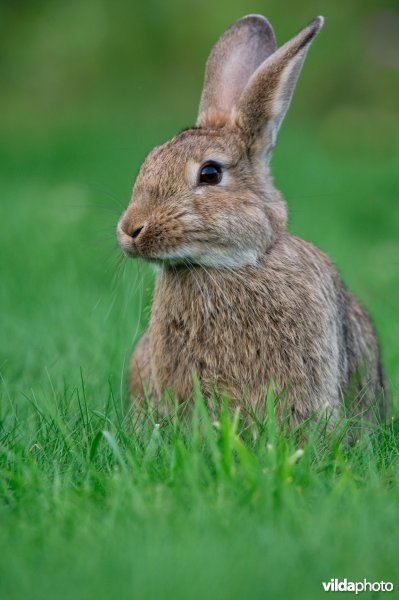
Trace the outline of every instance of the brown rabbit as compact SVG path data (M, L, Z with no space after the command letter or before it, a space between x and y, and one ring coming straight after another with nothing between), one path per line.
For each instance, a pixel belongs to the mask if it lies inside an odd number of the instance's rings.
M166 388L181 402L192 393L192 375L195 371L206 395L214 390L227 393L233 404L252 409L258 407L270 382L280 397L277 410L288 412L293 422L298 424L325 406L332 417L344 413L346 397L352 396L351 412L367 412L375 401L379 412L384 413L384 385L376 336L368 315L343 284L329 259L316 247L286 232L286 205L273 185L268 165L279 127L285 114L309 46L324 22L319 16L281 48L276 49L274 32L263 16L249 15L235 22L218 41L208 59L196 127L186 129L148 155L138 175L130 204L120 219L117 230L119 244L127 256L144 258L158 266L150 323L133 354L130 371L130 392L137 399L146 385L152 400L161 400Z

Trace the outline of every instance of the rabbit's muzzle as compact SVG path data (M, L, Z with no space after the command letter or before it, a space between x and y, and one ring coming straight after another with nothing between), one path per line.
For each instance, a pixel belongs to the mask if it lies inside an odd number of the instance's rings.
M183 228L181 221L169 212L163 211L158 211L151 214L144 214L140 211L127 210L121 218L117 227L117 236L118 242L123 252L129 257L142 257L146 259L153 259L162 258L171 252L175 252L184 241Z
M136 227L133 231L129 232L124 230L118 222L117 231L117 237L118 243L124 254L129 257L139 257L140 253L136 243L139 236L144 226Z

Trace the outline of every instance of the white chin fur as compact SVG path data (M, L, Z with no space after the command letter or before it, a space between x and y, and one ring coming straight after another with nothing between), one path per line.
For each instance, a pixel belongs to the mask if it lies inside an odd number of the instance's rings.
M214 248L208 252L204 252L192 247L186 246L174 252L164 254L159 256L161 260L176 264L192 263L200 265L222 269L227 268L232 269L250 265L256 265L258 258L258 254L256 250L252 249Z

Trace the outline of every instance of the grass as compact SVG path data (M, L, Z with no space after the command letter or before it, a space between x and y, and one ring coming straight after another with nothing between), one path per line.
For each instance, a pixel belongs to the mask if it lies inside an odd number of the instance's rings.
M120 261L113 234L117 216L129 197L131 181L147 149L175 131L141 132L136 122L132 141L128 127L78 127L2 138L1 146L0 303L2 338L0 349L1 398L0 404L0 598L244 598L322 598L322 582L334 578L397 582L399 439L397 428L399 306L397 155L372 156L342 153L342 140L330 131L287 125L282 132L273 165L277 185L283 190L291 211L291 230L323 248L339 266L345 280L370 310L379 332L392 396L394 421L371 432L351 447L341 443L342 428L326 434L322 426L306 425L298 432L276 431L272 408L247 428L222 406L217 426L210 422L198 389L193 400L194 411L185 416L172 415L160 423L149 411L139 420L129 413L126 390L126 367L131 348L147 322L153 276L145 265Z
M1 447L1 544L6 550L0 561L0 589L4 598L110 598L146 597L201 598L281 597L310 598L322 596L321 583L333 577L343 578L394 581L397 573L396 554L399 536L395 527L399 498L398 479L399 437L392 427L371 433L352 447L342 445L342 429L326 434L323 426L306 426L291 434L276 431L271 397L267 414L243 430L237 413L232 418L225 405L216 424L211 422L198 389L191 416L178 417L172 406L170 417L157 424L149 412L139 419L128 415L110 389L105 405L95 410L83 382L76 388L38 397L33 392L26 397L26 406L12 409L4 420Z

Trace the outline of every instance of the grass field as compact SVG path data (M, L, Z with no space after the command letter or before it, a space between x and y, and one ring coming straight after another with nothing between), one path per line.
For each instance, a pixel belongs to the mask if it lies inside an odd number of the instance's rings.
M183 599L311 599L324 597L322 582L333 578L393 582L398 598L399 496L399 135L397 114L399 83L399 17L397 1L259 0L146 1L72 0L65 2L0 2L0 430L0 600ZM292 432L276 430L271 397L265 414L247 428L222 405L217 423L210 423L199 389L195 394L191 416L179 417L171 405L169 418L159 422L152 412L140 416L129 408L126 387L128 358L148 319L154 273L144 264L123 260L113 235L118 217L128 201L134 177L147 151L183 127L193 125L206 55L222 29L247 12L265 13L274 25L280 45L316 14L326 15L326 25L310 51L272 162L276 184L288 201L291 231L323 248L335 262L345 281L370 311L378 332L393 405L393 419L350 446L342 442L348 423L326 434L323 422Z
M399 542L399 436L395 421L367 435L351 448L340 443L342 430L327 434L309 427L293 434L276 432L269 402L269 415L243 432L238 418L221 409L218 427L210 423L198 390L193 415L184 419L173 416L158 424L149 412L143 424L129 414L126 390L126 366L133 343L147 324L153 275L145 265L120 261L113 235L117 217L127 200L136 169L149 147L174 131L138 132L136 123L134 140L127 128L79 127L3 138L0 149L2 203L0 229L1 400L0 419L0 597L5 599L82 598L322 598L322 582L334 577L354 580L391 581L399 587L397 553ZM362 145L348 157L337 150L336 133L298 125L284 128L273 164L277 185L285 193L291 212L291 230L327 250L348 283L370 310L379 332L396 418L398 399L399 219L397 153L365 156Z

